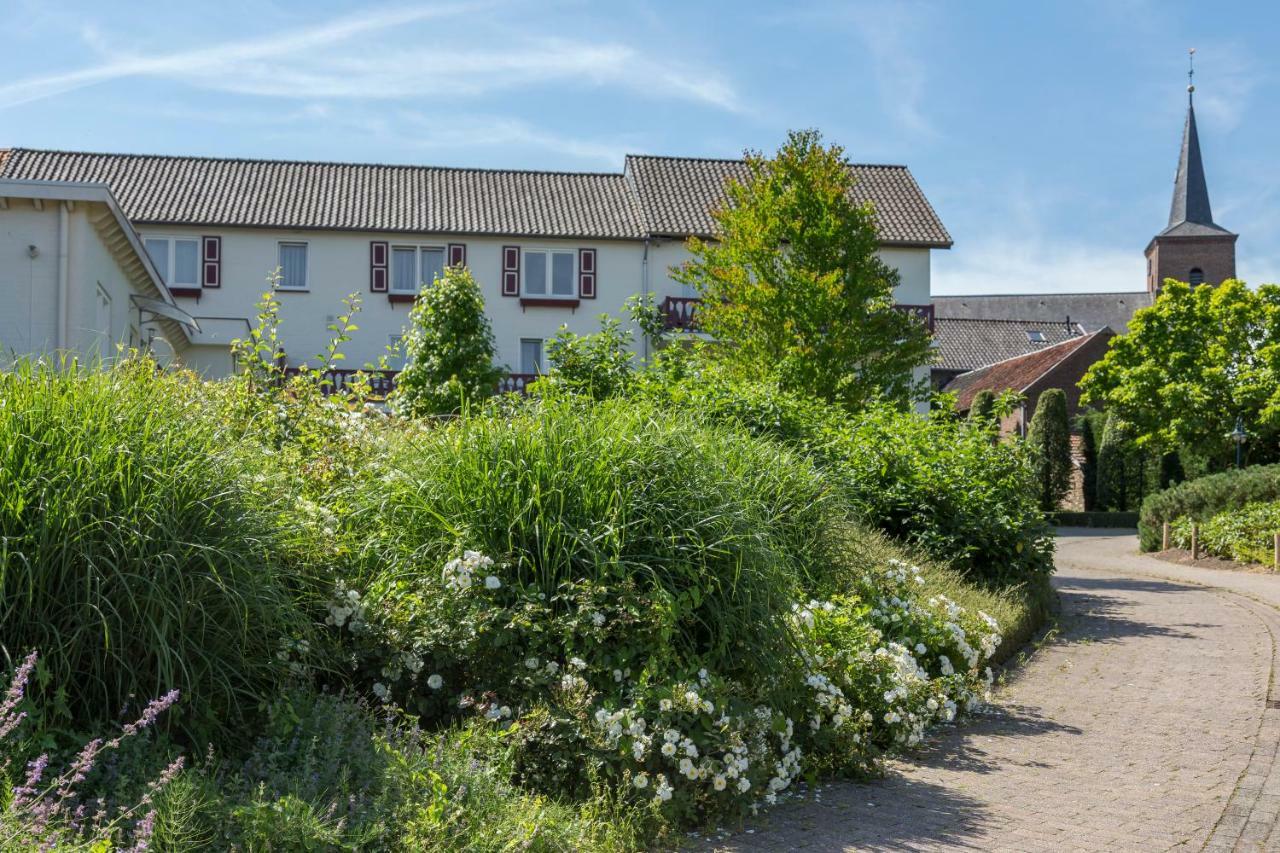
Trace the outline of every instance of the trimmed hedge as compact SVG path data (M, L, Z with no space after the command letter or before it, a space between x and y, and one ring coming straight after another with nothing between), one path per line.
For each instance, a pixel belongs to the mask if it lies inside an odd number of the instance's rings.
M1133 528L1138 526L1139 518L1139 512L1069 511L1060 511L1046 515L1048 522L1054 526L1073 527L1106 528Z
M1203 522L1222 512L1241 508L1250 503L1280 500L1280 464L1226 471L1192 480L1149 496L1143 503L1138 526L1142 551L1158 550L1161 543L1161 525L1187 516Z

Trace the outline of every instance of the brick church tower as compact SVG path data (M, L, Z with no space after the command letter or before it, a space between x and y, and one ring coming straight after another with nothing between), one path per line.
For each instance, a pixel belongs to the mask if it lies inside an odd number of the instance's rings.
M1238 236L1216 224L1213 220L1198 137L1193 101L1194 87L1192 83L1188 88L1188 106L1168 226L1151 240L1145 251L1147 262L1147 289L1153 296L1167 277L1195 285L1203 283L1216 284L1235 277L1235 244Z

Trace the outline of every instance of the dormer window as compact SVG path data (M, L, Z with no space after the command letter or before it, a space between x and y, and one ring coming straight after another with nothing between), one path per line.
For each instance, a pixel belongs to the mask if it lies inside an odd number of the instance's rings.
M1190 269L1188 281L1191 286L1196 286L1204 283L1204 274L1202 269L1198 267Z
M1026 334L1029 342L1035 344L1045 343L1046 340L1043 332L1039 330L1026 330Z

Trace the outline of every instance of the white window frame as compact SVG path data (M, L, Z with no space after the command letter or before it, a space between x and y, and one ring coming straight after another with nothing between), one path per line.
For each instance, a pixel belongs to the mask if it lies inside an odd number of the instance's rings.
M535 338L521 337L519 340L519 350L521 358L520 373L527 375L542 375L542 371L545 365L546 356L545 343L546 339L542 338ZM537 343L539 351L539 363L533 371L527 371L523 362L524 350L525 343Z
M535 299L578 300L579 261L577 248L528 247L522 249L520 277L521 281L521 297ZM553 254L567 254L571 257L572 269L570 280L571 288L570 294L556 294L552 292L553 271L552 273L552 258ZM546 258L545 268L545 293L530 293L527 287L529 265L526 260L531 253L545 254Z
M156 268L167 287L181 290L198 288L202 287L202 272L203 266L202 239L198 236L187 236L167 234L147 234L142 237L144 249L148 241L164 241L168 243L168 253L166 269ZM176 244L179 241L196 243L196 257L195 280L189 283L185 282L179 283L174 280L176 271ZM149 258L151 253L147 249ZM151 258L154 264L155 259Z
M309 242L302 240L279 240L277 244L277 268L281 270L281 279L277 290L291 292L306 292L310 290L310 259ZM284 286L282 255L282 248L286 246L300 246L304 248L303 286L299 287Z
M448 247L443 245L424 244L394 243L389 245L388 270L388 293L403 294L416 294L424 287L430 287L434 282L426 282L423 276L422 253L426 251L439 251L442 256L442 271L448 268ZM414 249L414 279L417 283L412 290L403 290L395 286L395 250Z

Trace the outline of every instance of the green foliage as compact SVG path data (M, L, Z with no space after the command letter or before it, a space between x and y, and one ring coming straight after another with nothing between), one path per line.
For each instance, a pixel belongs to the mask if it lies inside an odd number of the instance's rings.
M1027 442L1038 487L1040 508L1047 513L1056 510L1070 488L1072 465L1070 433L1065 394L1060 388L1046 389L1039 397L1028 431Z
M605 314L600 316L601 331L587 335L574 334L564 327L547 343L547 355L552 367L549 377L552 386L599 400L624 393L634 375L631 347L633 337L630 331L622 330L620 321Z
M745 157L750 178L727 186L727 203L713 214L717 229L713 240L689 239L691 258L674 276L697 290L703 301L699 310L699 326L720 344L706 353L730 366L741 378L771 377L784 389L813 396L854 412L878 398L902 402L919 395L912 379L912 369L930 362L930 337L922 324L894 307L894 290L900 278L880 257L874 213L870 205L852 201L853 178L840 146L824 146L817 131L793 132L772 159L749 151Z
M1207 554L1238 562L1274 565L1274 536L1280 532L1280 501L1250 503L1212 515L1200 525L1199 544ZM1173 547L1189 548L1193 518L1184 517L1172 522L1171 538Z
M1080 417L1079 422L1081 437L1082 463L1081 468L1084 512L1096 511L1098 503L1097 493L1098 483L1098 442L1095 430L1096 418L1085 415Z
M1187 481L1168 489L1149 495L1142 505L1139 527L1142 550L1157 550L1161 545L1162 523L1188 518L1203 522L1220 513L1239 509L1251 503L1280 501L1280 465L1268 465L1227 471Z
M1126 426L1119 416L1114 413L1108 416L1098 452L1097 497L1097 508L1104 510L1126 510L1129 505L1129 482L1126 470L1129 438Z
M412 416L455 413L471 401L482 400L492 395L503 371L494 366L495 346L480 287L466 267L447 267L442 278L421 290L414 304L404 339L406 364L397 377L392 403L397 411Z
M976 577L997 583L1015 583L1049 572L1051 543L1035 500L1035 487L1028 456L1018 445L992 443L990 430L957 421L947 412L928 418L878 405L853 418L836 408L782 391L766 382L733 381L711 370L691 373L678 381L646 382L641 391L677 411L698 411L709 417L738 423L756 435L772 438L812 456L862 519L896 537L923 546L926 552Z
M1194 446L1222 467L1233 457L1234 448L1228 436L1239 414L1255 437L1248 448L1254 460L1275 458L1280 430L1280 287L1268 284L1252 291L1243 282L1229 280L1215 287L1195 287L1169 280L1152 306L1135 312L1127 334L1113 339L1105 357L1090 368L1081 383L1085 400L1100 403L1130 426L1137 446L1154 450Z
M993 426L996 420L994 411L996 399L994 392L989 389L982 389L975 394L971 403L968 417L971 422L983 426Z
M0 646L10 651L40 649L43 684L55 686L46 726L82 726L109 720L136 699L180 688L184 701L182 727L207 735L235 730L283 674L277 656L282 640L305 639L312 631L299 602L313 587L312 576L287 559L275 524L280 508L251 484L243 446L246 425L207 416L201 385L185 377L160 374L152 362L138 358L106 372L23 364L0 376Z
M1180 454L1174 450L1160 455L1159 480L1159 489L1167 489L1187 479L1182 463Z

